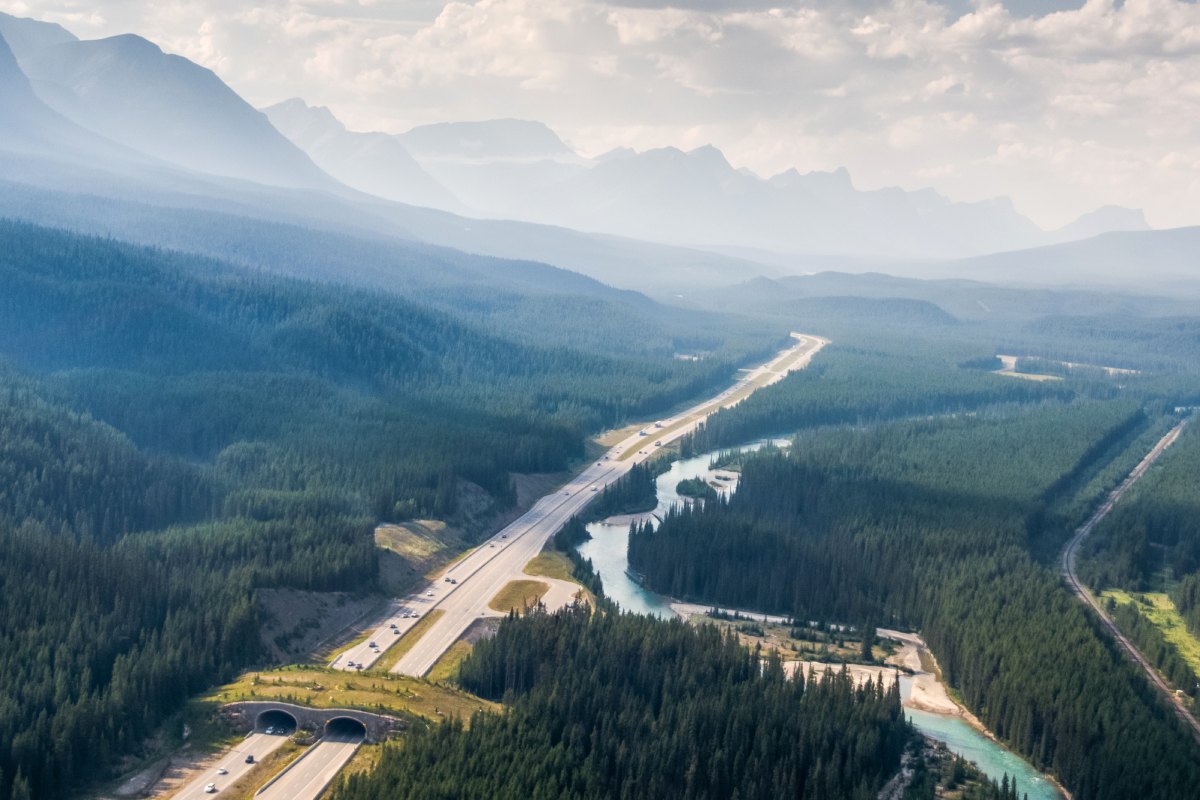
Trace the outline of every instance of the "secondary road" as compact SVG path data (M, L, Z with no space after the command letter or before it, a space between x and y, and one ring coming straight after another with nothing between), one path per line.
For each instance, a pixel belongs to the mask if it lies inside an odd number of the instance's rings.
M287 741L288 735L268 735L257 729L239 744L224 754L215 766L208 769L173 796L173 800L198 800L215 796L205 792L205 787L210 783L214 783L218 790L217 797L223 789L232 785ZM252 754L255 763L246 763L245 758ZM217 774L217 770L223 768L228 772L224 775Z
M362 734L336 733L330 732L301 756L275 781L254 795L259 800L316 800L349 760L363 741Z
M1136 647L1121 632L1097 600L1079 579L1076 572L1076 558L1081 544L1133 485L1143 476L1158 459L1179 437L1187 423L1186 418L1159 440L1151 450L1117 488L1112 491L1096 511L1075 533L1063 552L1061 563L1062 572L1073 593L1095 611L1104 626L1127 654L1140 666L1150 681L1170 703L1176 716L1190 728L1196 740L1200 744L1200 723Z
M411 614L423 615L435 607L443 613L393 667L393 672L423 677L476 619L500 615L488 607L489 602L511 580L525 578L523 567L541 552L548 540L610 483L653 455L657 449L687 434L718 409L734 406L758 389L782 379L787 373L805 367L828 340L814 336L794 334L795 344L764 365L746 371L732 388L669 419L648 425L615 446L559 490L540 499L529 511L450 567L439 580L394 603L388 615L368 640L340 655L330 666L343 669L369 668L418 621Z

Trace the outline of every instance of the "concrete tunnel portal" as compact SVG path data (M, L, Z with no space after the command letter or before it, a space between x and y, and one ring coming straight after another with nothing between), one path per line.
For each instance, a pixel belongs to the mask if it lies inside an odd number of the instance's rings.
M297 720L290 712L280 709L270 709L260 713L256 718L255 729L259 731L264 731L268 728L272 728L277 732L289 734L297 730L298 724Z
M326 736L347 741L357 739L365 739L367 735L367 728L362 722L351 717L339 716L326 721L325 730Z

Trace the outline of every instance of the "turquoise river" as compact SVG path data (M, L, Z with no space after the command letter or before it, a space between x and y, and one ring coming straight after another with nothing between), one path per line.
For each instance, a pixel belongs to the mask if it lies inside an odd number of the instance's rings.
M1062 800L1062 795L1048 779L1020 757L975 729L961 717L937 714L906 708L906 712L916 728L928 736L945 743L949 749L978 765L985 773L998 781L1005 775L1017 780L1020 794L1031 800ZM623 520L617 523L599 522L587 526L592 538L578 546L579 553L589 559L602 580L605 594L625 610L668 618L676 615L667 599L642 587L628 572L627 550L629 523ZM698 477L711 481L719 474L724 476L730 492L736 487L736 478L726 473L715 473L710 469L713 453L673 462L669 470L657 479L659 505L653 514L660 519L673 506L682 501L675 488L682 479ZM758 442L743 449L751 450L765 446L767 442ZM906 679L901 678L901 695L906 696Z

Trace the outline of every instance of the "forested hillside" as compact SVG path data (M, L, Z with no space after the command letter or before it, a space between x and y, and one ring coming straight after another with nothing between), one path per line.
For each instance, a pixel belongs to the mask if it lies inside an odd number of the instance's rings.
M1017 381L974 368L961 368L954 358L972 352L988 352L968 345L965 349L910 339L903 342L878 342L848 345L836 341L827 347L811 366L757 392L735 407L714 414L683 441L684 454L699 453L738 445L754 439L818 425L857 424L914 415L959 412L1004 402L1020 403L1073 397L1075 389L1060 384Z
M911 733L901 713L898 685L854 687L847 673L807 681L787 679L777 659L763 665L732 636L715 629L606 611L595 615L587 607L507 619L494 639L479 643L462 666L461 683L476 693L512 703L506 714L477 714L466 729L459 721L415 734L387 749L374 772L350 777L333 793L334 800L381 800L398 797L449 800L606 799L739 798L745 800L802 797L813 800L873 799L895 770Z
M244 271L220 262L0 221L0 622L0 799L57 798L106 775L190 695L259 659L255 591L265 588L336 590L371 588L378 570L371 529L378 520L453 514L467 481L484 488L498 508L513 502L511 471L560 470L583 451L584 432L632 414L652 414L727 378L733 365L725 356L696 363L673 359L669 341L660 356L619 346L614 353L500 335L494 326L380 292L339 288Z
M1174 719L1156 701L1153 692L1063 588L1054 570L1039 565L1030 554L1045 537L1058 542L1064 534L1050 507L1098 453L1097 443L1116 437L1141 413L1132 402L1081 402L982 412L973 415L801 433L789 454L768 452L745 459L739 491L729 500L675 513L658 530L642 529L630 541L630 562L652 588L672 596L816 619L916 626L924 632L948 679L989 728L1041 766L1055 772L1079 800L1184 797L1200 782L1200 752Z
M1155 581L1163 576L1184 580L1179 589L1177 601L1190 611L1195 605L1190 576L1200 572L1200 426L1193 418L1179 439L1095 530L1086 546L1080 568L1081 574L1090 585L1100 589L1118 587L1141 591L1150 590Z

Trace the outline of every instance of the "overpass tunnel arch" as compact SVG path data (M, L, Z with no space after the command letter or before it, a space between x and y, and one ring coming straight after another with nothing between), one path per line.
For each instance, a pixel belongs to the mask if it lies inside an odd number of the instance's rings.
M326 736L345 741L357 739L365 739L368 732L366 726L360 721L351 717L340 716L329 719L324 727Z
M280 709L269 709L260 713L256 719L255 730L264 731L268 728L273 728L277 733L290 734L296 731L298 726L297 720L290 712Z

